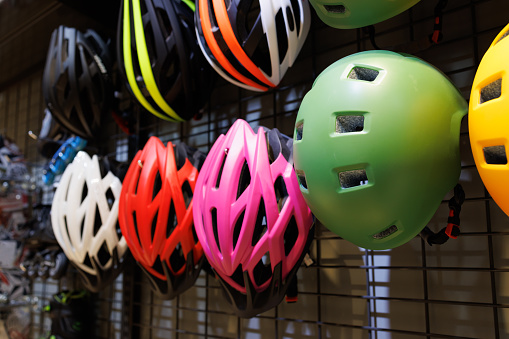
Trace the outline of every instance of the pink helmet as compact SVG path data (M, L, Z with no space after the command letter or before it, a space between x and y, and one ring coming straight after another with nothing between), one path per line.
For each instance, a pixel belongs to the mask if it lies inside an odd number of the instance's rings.
M288 287L300 265L314 235L313 217L301 194L298 181L292 165L292 139L283 135L276 129L270 130L260 127L255 134L247 122L239 119L232 126L226 135L219 136L208 155L198 177L195 189L193 214L196 233L211 266L216 273L230 303L239 317L251 317L278 305L284 297Z

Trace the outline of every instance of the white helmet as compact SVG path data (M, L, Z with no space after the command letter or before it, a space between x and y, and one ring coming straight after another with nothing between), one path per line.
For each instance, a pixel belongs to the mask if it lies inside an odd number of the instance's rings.
M120 180L110 170L103 178L98 158L95 154L92 158L85 152L80 151L64 172L54 195L51 212L52 227L57 240L67 257L78 269L86 288L93 292L97 292L103 288L120 273L127 250L127 245L118 225L118 199L122 185Z

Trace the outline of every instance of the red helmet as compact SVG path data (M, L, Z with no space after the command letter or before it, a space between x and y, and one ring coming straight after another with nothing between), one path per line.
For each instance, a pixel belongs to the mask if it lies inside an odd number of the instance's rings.
M134 257L150 279L153 289L163 297L171 299L193 286L200 272L204 259L202 247L194 232L193 224L192 199L199 168L205 159L205 154L182 143L175 146L170 142L166 146L156 137L150 137L143 150L138 152L132 161L124 180L119 203L119 221L121 230Z

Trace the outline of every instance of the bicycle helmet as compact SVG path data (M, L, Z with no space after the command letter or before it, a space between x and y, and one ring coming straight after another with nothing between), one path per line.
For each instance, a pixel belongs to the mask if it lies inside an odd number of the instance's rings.
M405 11L420 1L418 0L309 0L316 12L319 18L326 24L332 27L342 29L352 29L372 25L391 18Z
M144 108L159 118L170 121L177 122L188 120L194 117L204 105L212 88L213 80L213 71L205 60L199 49L194 31L194 14L195 6L193 0L123 0L120 12L118 31L118 58L120 66L131 92Z
M74 28L59 26L52 34L43 75L42 86L45 101L51 113L57 122L72 133L87 139L95 138L100 127L101 117L109 106L112 93L111 76L111 60L107 44L103 40L96 32L90 29L83 33Z
M128 253L127 245L118 225L118 200L122 185L120 179L109 170L103 177L102 172L106 172L106 166L101 172L101 165L107 165L104 161L100 164L96 154L91 158L86 152L80 151L63 173L53 198L51 213L51 222L56 239L69 260L78 269L85 287L92 292L98 292L119 275Z
M335 62L321 73L303 99L297 115L294 134L294 155L295 167L304 197L314 215L331 231L360 247L376 250L394 248L407 242L423 229L434 214L446 193L456 185L460 174L459 133L462 118L467 112L467 103L447 77L433 66L414 56L386 51L365 51L348 56Z
M299 190L298 183L291 161L292 139L280 134L277 129L264 131L261 126L255 134L246 121L239 119L231 127L226 135L219 136L209 153L201 170L196 184L193 210L196 232L210 265L217 275L228 301L238 316L251 317L278 305L284 297L314 236L313 218Z
M119 220L122 232L133 255L152 283L152 289L161 296L171 299L194 285L204 262L203 250L194 233L192 212L193 206L193 194L199 169L205 158L205 154L182 143L175 146L169 141L166 147L157 137L150 137L143 150L138 152L131 163L125 178L120 197Z
M223 78L237 86L254 91L265 91L278 85L288 69L295 61L304 43L310 28L311 17L308 0L261 0L257 1L249 0L236 0L232 1L218 0L198 0L198 8L196 12L196 31L200 48L210 64Z
M509 135L507 128L509 121L507 114L509 106L509 102L507 98L507 77L506 73L509 68L505 59L509 48L509 39L506 39L509 31L509 25L506 25L495 38L483 57L479 65L473 82L469 105L469 133L472 152L477 169L486 188L496 203L509 216L509 196L507 192L509 185L507 158L508 139Z

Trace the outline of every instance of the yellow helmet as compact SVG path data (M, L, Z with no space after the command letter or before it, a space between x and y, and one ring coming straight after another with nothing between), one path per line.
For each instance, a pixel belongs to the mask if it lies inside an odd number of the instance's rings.
M469 132L472 151L478 171L485 186L495 201L504 212L509 216L509 167L506 153L509 148L509 103L508 80L509 64L506 59L509 54L509 23L496 37L483 57L477 70L472 87L469 105Z

